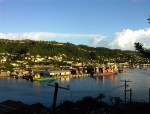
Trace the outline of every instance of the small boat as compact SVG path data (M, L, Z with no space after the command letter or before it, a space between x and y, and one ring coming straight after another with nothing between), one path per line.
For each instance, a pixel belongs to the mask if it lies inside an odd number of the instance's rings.
M33 80L33 77L30 75L25 75L21 78L28 80Z
M108 72L102 73L96 72L91 75L93 76L104 76L117 74L117 72Z
M33 81L51 81L55 80L55 77L51 77L49 76L47 77L43 77L37 78L33 78Z
M36 73L32 78L31 80L34 81L51 81L55 80L55 77L53 76L40 76L40 74Z
M126 71L122 69L117 71L120 73L125 73Z

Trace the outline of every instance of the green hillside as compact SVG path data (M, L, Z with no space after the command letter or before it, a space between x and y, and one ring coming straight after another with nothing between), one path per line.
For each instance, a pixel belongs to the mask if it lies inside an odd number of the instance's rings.
M0 39L0 53L18 54L23 55L29 54L31 55L50 56L52 57L57 56L62 56L65 58L63 59L72 60L78 59L83 60L98 60L102 61L108 59L116 59L112 61L116 61L120 60L119 58L127 58L131 58L131 55L135 55L135 52L133 51L128 51L116 49L114 50L102 47L98 47L94 48L95 47L89 47L85 45L76 45L69 43L61 43L53 41L42 41L24 40L16 40Z

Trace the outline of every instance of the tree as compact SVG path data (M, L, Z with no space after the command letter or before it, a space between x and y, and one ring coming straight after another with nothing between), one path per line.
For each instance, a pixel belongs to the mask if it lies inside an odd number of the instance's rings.
M134 45L135 49L141 54L145 57L148 58L150 58L150 49L148 49L144 48L142 44L140 43L136 43L135 41ZM149 20L150 21L150 17L146 20ZM150 22L149 22L149 23L150 23Z
M105 98L105 95L100 93L97 98L97 100L102 101L103 98Z
M150 17L146 20L149 20L149 24L150 22Z
M141 56L144 56L146 58L150 58L150 49L148 49L144 48L142 44L140 43L136 43L135 41L134 45L135 49L141 54L143 55Z
M12 72L14 67L11 65L9 61L7 61L4 63L5 69L6 70L8 70Z

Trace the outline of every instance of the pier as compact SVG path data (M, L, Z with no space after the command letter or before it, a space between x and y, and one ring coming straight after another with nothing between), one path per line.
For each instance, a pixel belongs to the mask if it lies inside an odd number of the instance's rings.
M79 78L87 76L90 76L90 74L71 74L69 75L55 75L54 77L57 79L66 79L67 80L69 78Z

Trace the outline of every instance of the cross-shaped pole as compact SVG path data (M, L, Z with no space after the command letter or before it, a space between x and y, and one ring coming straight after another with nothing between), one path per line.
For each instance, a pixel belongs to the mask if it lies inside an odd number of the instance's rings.
M58 88L67 90L71 90L67 87L68 88L62 87L60 87L56 81L55 85L47 84L50 86L56 87L55 88L53 99L53 101L52 108L54 114L56 109L56 104L57 98Z

